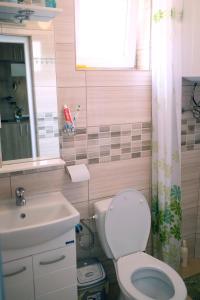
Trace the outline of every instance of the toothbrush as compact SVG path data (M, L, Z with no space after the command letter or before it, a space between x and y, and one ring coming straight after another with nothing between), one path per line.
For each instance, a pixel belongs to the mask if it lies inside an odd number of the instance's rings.
M76 123L80 110L80 105L77 105L76 111L73 119L74 123Z

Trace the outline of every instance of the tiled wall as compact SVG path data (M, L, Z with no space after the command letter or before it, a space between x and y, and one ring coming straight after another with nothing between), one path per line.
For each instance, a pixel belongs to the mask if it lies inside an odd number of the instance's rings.
M44 170L40 172L10 174L0 178L0 198L10 197L14 198L14 191L16 186L24 186L26 190L26 196L53 191L61 191L74 205L80 212L82 218L87 218L93 215L93 202L112 196L124 189L132 187L141 191L147 198L150 204L151 158L151 75L149 71L120 70L116 71L76 71L75 64L74 10L73 0L57 0L58 6L63 8L63 12L54 21L54 30L48 28L49 36L45 34L46 39L42 46L43 57L51 57L52 47L49 41L54 34L55 44L55 53L58 105L60 128L60 143L62 155L68 164L81 163L87 163L91 176L90 182L72 183L64 169ZM39 104L49 107L49 102L55 93L55 88L52 84L52 80L55 76L52 64L43 63L42 73L35 73L34 80L36 86L35 91ZM63 130L63 106L66 102L74 112L78 103L82 106L77 123L77 134L73 137L69 137ZM78 249L78 257L97 256L102 259L109 275L113 280L113 264L106 259L99 245L97 236L95 233L95 248L88 250ZM26 28L26 35L35 33L35 36L41 36L44 31L34 28ZM34 51L34 67L37 71L38 64L38 57ZM21 29L15 29L15 34L21 34ZM11 32L11 28L7 28L3 32L7 33ZM95 225L91 222L91 228L95 231ZM84 239L89 238L87 230ZM147 249L150 250L150 242ZM4 28L0 26L0 31Z
M82 183L75 188L77 184L71 184L74 188L72 200L81 213L81 217L88 217L93 215L93 202L114 195L121 190L131 187L141 190L150 201L151 146L151 75L149 71L135 71L131 70L123 71L102 70L96 71L76 71L75 64L74 10L73 0L62 1L58 0L58 6L63 8L63 13L54 21L55 27L56 66L57 78L58 108L60 117L61 147L62 156L68 165L83 163L87 164L91 175L90 183ZM65 103L74 111L79 103L81 107L77 124L77 130L75 136L69 136L62 130L64 125L63 112L63 107ZM101 257L108 272L112 274L112 264L106 260L100 248L96 234L95 236L95 248L89 251L79 249L78 256L83 257L88 255ZM91 224L94 231L96 226Z
M185 111L182 115L182 182L183 204L183 234L185 239L189 242L190 252L190 256L200 257L200 158L200 121L195 119L191 111ZM182 107L184 110L191 109L191 100L194 82L186 80L183 80L182 97ZM200 95L198 90L196 96Z

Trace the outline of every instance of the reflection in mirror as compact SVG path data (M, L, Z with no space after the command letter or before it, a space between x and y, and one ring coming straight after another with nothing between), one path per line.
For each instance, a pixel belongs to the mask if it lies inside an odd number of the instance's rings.
M1 124L1 140L2 160L5 161L36 157L37 153L36 146L35 130L33 112L32 94L31 85L31 76L29 63L28 42L27 38L19 38L15 37L12 42L6 42L7 39L5 35L3 42L0 42L0 102Z

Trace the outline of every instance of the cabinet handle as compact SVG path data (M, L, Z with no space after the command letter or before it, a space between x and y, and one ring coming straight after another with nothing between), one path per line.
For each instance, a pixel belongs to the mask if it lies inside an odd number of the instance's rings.
M43 266L56 263L65 259L66 257L67 256L63 255L57 259L50 261L45 261L38 263Z
M22 267L21 269L12 273L5 274L4 277L6 278L14 276L19 274L25 271L26 271L26 267Z

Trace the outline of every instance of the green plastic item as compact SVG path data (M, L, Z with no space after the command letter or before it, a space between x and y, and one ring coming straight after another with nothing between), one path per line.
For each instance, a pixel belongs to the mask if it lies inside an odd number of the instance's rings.
M56 8L56 0L45 0L45 6L48 7Z

